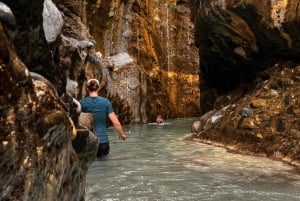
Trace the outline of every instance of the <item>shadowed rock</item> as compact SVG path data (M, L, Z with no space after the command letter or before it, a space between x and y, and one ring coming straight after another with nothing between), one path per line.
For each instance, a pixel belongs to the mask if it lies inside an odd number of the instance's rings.
M1 2L0 3L0 20L11 39L13 40L16 34L17 29L17 25L16 20L13 13L9 7L5 4Z
M298 38L300 33L299 26L300 20L298 12L298 2L291 0L274 1L270 0L266 0L262 2L249 0L240 1L222 0L224 1L206 0L193 0L191 4L195 26L195 36L196 44L200 51L201 82L204 82L201 86L201 108L205 108L205 113L213 108L209 103L214 102L216 97L214 93L218 93L217 97L233 90L241 84L249 83L254 80L259 72L274 65L277 60L290 60L299 61L300 45Z
M0 176L0 200L22 200L26 201L37 200L45 200L78 201L84 199L85 181L86 172L89 165L96 155L97 145L97 139L93 137L92 132L88 137L89 142L83 152L76 153L73 148L71 139L72 137L73 125L63 104L58 98L56 90L49 81L35 73L30 73L26 67L17 55L11 42L5 32L0 22L0 78L1 82L0 89Z

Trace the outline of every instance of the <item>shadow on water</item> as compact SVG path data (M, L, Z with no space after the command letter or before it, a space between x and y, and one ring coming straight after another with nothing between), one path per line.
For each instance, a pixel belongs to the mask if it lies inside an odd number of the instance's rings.
M267 159L230 153L221 148L184 140L184 136L190 132L190 127L195 118L168 120L169 125L158 126L154 124L131 125L123 127L128 137L126 142L118 141L117 132L112 128L108 128L111 144L111 154L106 158L96 159L90 167L87 177L86 201L109 200L157 200L161 201L176 200L231 201L259 201L263 200L294 201L300 201L300 176L293 172L293 168L283 163Z

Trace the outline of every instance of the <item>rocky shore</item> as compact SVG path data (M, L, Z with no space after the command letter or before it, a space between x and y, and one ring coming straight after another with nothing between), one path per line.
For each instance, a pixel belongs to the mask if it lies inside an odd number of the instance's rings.
M224 147L230 151L250 155L261 156L283 161L300 168L300 92L300 66L291 62L284 62L276 64L267 70L258 74L257 78L253 82L246 85L242 85L235 90L217 99L213 109L202 116L192 126L192 134L185 139Z

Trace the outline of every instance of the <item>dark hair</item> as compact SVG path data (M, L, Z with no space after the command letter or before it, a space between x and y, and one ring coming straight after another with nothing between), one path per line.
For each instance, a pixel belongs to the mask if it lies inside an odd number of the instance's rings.
M88 79L87 86L88 90L91 91L95 91L99 89L99 81L95 79L90 79L89 81Z

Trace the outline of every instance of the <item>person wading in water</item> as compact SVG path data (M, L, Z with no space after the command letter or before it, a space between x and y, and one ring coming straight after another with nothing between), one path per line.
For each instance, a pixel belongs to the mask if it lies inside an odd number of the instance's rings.
M110 150L109 141L106 128L107 126L107 116L109 118L119 134L119 140L126 140L126 136L123 130L123 128L116 115L114 112L111 102L106 98L99 96L98 93L100 90L100 82L96 79L91 79L87 81L87 88L88 96L80 100L80 103L82 108L82 112L90 113L93 115L94 123L93 128L94 126L94 131L98 137L99 142L99 146L97 156L100 157L108 155Z
M160 115L157 115L156 120L156 122L159 126L159 124L163 123L164 119L163 119L162 115L158 114Z

